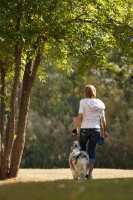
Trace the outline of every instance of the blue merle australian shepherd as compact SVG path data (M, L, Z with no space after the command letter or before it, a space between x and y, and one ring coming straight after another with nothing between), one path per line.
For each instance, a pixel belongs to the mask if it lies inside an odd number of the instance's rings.
M81 148L78 141L74 141L73 146L72 145L69 159L69 165L72 172L73 178L75 180L79 179L83 179L87 178L87 177L89 170L89 157L87 153L87 152L81 150Z

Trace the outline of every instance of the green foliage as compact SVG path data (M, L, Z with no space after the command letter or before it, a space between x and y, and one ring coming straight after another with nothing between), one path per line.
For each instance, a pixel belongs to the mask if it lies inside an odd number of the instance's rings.
M82 74L90 68L102 68L108 65L107 58L109 53L115 50L121 53L126 57L128 61L131 60L133 55L132 48L133 43L131 42L132 30L132 1L108 1L104 0L100 1L76 1L78 0L70 1L57 1L53 0L49 1L17 1L19 0L9 1L7 0L0 2L0 9L1 13L0 18L1 25L0 32L0 54L2 55L1 59L5 60L7 54L11 56L13 51L15 42L18 41L22 51L22 60L26 60L27 52L31 59L35 57L36 51L35 47L37 43L37 38L41 37L42 54L49 62L53 59L57 67L61 68L70 73L73 68L73 62L77 62L77 67Z
M41 83L36 80L32 93L31 100L31 109L28 120L27 129L26 142L21 167L39 167L43 168L64 167L68 167L68 159L73 139L74 140L79 139L71 136L71 130L73 126L74 119L78 112L79 100L84 97L83 91L85 84L92 84L96 86L97 90L97 98L100 98L105 103L106 107L107 131L109 136L105 141L105 146L97 146L96 157L96 167L109 168L132 168L133 163L131 159L133 150L132 145L132 129L133 131L132 122L133 114L132 110L133 104L131 100L133 96L130 91L130 96L126 96L132 86L127 81L128 79L121 85L110 77L116 72L106 70L102 71L89 71L87 77L82 77L76 74L71 76L67 76L61 72L48 68L47 71L48 77L45 82ZM47 110L44 103L47 96ZM49 77L48 69L50 70L50 75ZM125 74L122 80L125 80ZM117 76L117 82L118 80L118 74ZM123 152L121 157L121 152Z
M21 167L36 168L53 168L68 167L68 158L70 151L70 147L74 138L74 136L72 139L71 132L71 128L74 121L75 120L71 118L69 114L64 115L64 117L62 114L62 120L61 118L57 116L50 118L41 117L36 113L35 113L31 111L29 113L27 126L26 139L26 143L22 160Z

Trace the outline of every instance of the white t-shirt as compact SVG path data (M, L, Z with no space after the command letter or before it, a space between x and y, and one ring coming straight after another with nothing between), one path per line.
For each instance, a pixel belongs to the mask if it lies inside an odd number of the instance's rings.
M79 113L82 113L83 115L82 123L81 124L81 128L100 128L100 117L104 117L105 119L105 114L104 112L105 106L103 102L99 99L85 98L80 100Z

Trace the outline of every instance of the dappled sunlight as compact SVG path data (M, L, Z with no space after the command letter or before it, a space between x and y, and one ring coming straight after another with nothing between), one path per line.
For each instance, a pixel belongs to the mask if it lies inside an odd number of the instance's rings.
M65 180L73 180L71 170L68 168L64 169L20 169L19 172L18 177L14 179L4 180L6 181L0 181L0 185L2 184L20 182L43 182L48 181ZM112 169L100 169L96 168L93 172L93 179L106 179L123 178L133 178L133 170Z

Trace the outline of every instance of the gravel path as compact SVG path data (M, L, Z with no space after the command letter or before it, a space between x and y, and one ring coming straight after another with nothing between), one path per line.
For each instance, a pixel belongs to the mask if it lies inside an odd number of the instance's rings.
M32 181L34 182L43 181L47 181L64 180L72 180L72 176L71 171L70 169L20 169L19 172L18 177L14 179L4 180L6 181L0 181L0 185L2 184L14 182L28 182ZM120 178L133 178L133 170L129 170L113 169L99 169L95 168L93 172L93 178L96 179L103 179Z

